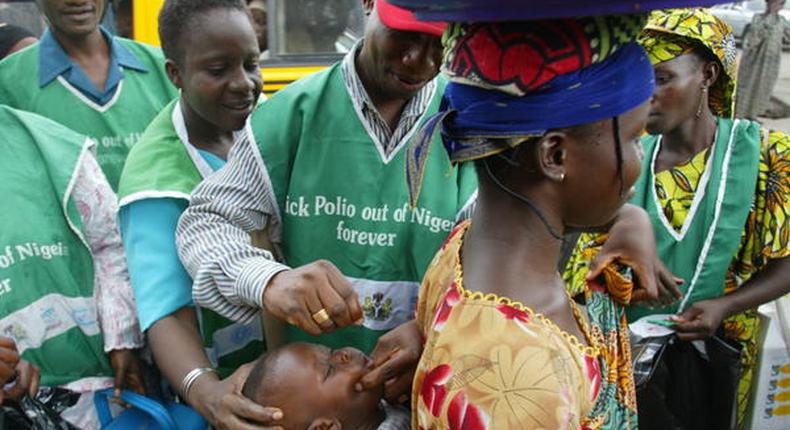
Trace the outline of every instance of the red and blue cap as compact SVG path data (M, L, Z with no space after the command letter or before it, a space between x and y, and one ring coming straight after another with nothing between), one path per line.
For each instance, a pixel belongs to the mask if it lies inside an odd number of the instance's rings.
M384 25L388 27L396 30L426 33L434 36L441 37L447 25L445 22L431 22L418 20L413 12L403 8L394 5L387 0L376 0L376 6L379 18Z

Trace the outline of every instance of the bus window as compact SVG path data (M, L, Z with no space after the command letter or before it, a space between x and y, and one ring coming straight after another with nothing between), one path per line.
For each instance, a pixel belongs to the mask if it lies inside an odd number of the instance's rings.
M288 59L293 61L306 56L336 56L349 51L356 41L363 34L364 18L360 0L269 0L269 15L269 44L270 58Z

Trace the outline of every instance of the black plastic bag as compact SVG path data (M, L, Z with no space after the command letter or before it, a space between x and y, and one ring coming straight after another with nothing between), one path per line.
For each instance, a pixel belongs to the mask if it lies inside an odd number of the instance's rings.
M63 389L42 388L35 399L26 395L17 400L6 400L0 407L0 430L79 430L59 416L60 412L75 404L80 395Z
M661 345L656 350L655 338L652 346L647 349L654 353L650 369L646 372L645 363L634 362L638 369L641 364L641 378L637 378L637 404L639 416L639 429L644 430L660 429L695 430L715 429L722 430L734 428L736 423L735 416L737 408L737 392L741 371L740 359L741 347L739 343L717 335L697 344L704 345L703 352L691 342L681 341L674 336L660 338ZM639 360L639 352L643 352L644 344L637 344L634 350L634 360Z

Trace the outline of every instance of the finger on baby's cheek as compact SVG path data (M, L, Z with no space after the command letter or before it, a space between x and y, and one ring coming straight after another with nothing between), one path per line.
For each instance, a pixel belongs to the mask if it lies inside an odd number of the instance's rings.
M355 391L360 392L378 385L379 375L381 372L381 370L377 369L364 376L360 381L355 384Z

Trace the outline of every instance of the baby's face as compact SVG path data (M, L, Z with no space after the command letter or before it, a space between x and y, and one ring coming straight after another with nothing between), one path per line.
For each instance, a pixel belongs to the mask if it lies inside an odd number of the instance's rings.
M383 393L381 390L356 392L354 386L366 372L372 369L372 360L360 351L353 348L333 350L321 345L301 343L293 343L274 351L267 368L270 383L260 391L265 392L264 399L258 400L261 404L282 408L285 417L283 427L287 429L294 428L306 428L313 419L320 417L335 417L347 428L355 428L354 422L365 418L377 408Z

